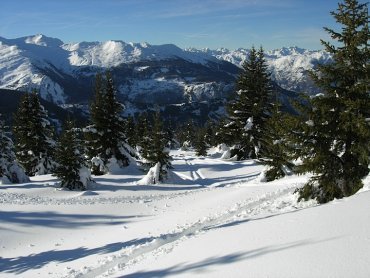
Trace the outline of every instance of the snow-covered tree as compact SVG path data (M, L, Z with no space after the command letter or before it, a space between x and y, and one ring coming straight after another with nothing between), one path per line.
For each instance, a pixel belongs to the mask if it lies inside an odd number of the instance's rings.
M14 150L14 146L13 142L8 135L6 131L6 127L3 121L0 118L0 184L11 183L19 183L28 182L29 180L28 176L25 173L23 168L17 162Z
M24 168L27 174L31 176L51 173L55 166L55 162L53 158L53 153L55 146L55 141L53 138L53 128L50 123L47 112L40 103L39 97L36 91L24 94L21 100L17 111L15 115L13 129L15 139L16 155L18 161Z
M127 146L127 139L124 130L124 119L120 116L124 108L122 104L117 101L116 96L116 91L110 74L107 72L104 78L98 73L96 77L95 90L95 97L90 107L91 117L91 124L87 127L84 130L86 137L86 144L88 156L92 162L92 170L94 174L103 174L109 171L107 165L113 160L117 162L120 168L129 165Z
M243 70L237 81L236 88L236 97L228 104L228 111L229 121L224 127L225 131L223 133L229 142L224 142L231 145L235 145L235 149L238 155L238 159L259 158L261 151L265 144L264 140L266 127L266 123L271 113L271 101L270 97L271 91L270 77L267 68L262 47L257 51L253 46L247 59L243 65Z
M316 83L324 93L312 99L311 108L308 115L309 120L305 123L300 142L302 163L298 169L302 172L313 172L313 176L310 180L300 191L300 197L305 199L316 198L321 204L334 199L352 195L363 186L362 179L369 173L370 151L370 119L369 66L370 58L368 44L369 37L368 16L368 8L366 3L361 4L356 0L345 0L338 5L338 9L331 13L336 20L342 27L340 31L324 28L336 42L337 47L327 42L321 41L326 49L333 57L333 62L325 65L318 65L318 70L312 75Z
M63 131L58 141L55 156L56 161L58 164L54 171L54 175L58 177L61 181L61 187L71 190L86 190L89 184L92 180L90 171L87 166L83 151L84 149L82 143L80 129L75 128L74 123L68 119L64 126Z
M142 154L144 159L143 163L147 168L151 168L156 166L156 172L158 176L154 183L162 182L167 176L168 171L171 167L171 158L169 154L169 150L167 147L166 133L163 130L163 124L160 117L160 112L156 112L154 120L153 127L148 134L148 139L146 147L145 145L145 150Z

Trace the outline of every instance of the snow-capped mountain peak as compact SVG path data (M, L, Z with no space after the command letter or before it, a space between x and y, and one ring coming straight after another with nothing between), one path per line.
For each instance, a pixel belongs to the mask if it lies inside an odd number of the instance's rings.
M64 42L56 38L47 37L47 36L41 34L37 34L37 35L25 37L24 39L25 43L48 47L60 47L63 43Z
M174 84L177 90L182 90L184 94L197 88L197 93L204 84L211 88L222 88L226 85L232 85L238 72L234 65L240 67L248 56L250 50L242 48L235 50L230 50L223 48L212 50L208 48L200 49L192 48L182 49L173 44L153 45L145 42L139 43L126 42L118 40L110 40L103 42L88 42L64 43L58 39L38 34L31 36L13 39L0 38L0 88L15 89L22 89L39 88L43 98L59 103L66 102L67 95L75 94L74 83L79 82L81 75L91 78L98 68L105 69L109 68L128 67L130 72L124 72L127 79L117 86L130 90L134 88L142 90L142 84L136 86L136 81L131 78L145 78L143 86L149 90L162 90L168 92L168 84ZM330 55L323 51L311 51L295 47L289 47L266 52L266 59L273 77L278 84L285 89L302 92L316 93L315 88L309 79L307 72L313 68L319 62L326 62L330 59ZM224 95L220 92L207 91L206 95ZM218 83L221 79L225 82L221 87ZM181 67L175 62L181 60ZM68 86L68 93L64 92Z

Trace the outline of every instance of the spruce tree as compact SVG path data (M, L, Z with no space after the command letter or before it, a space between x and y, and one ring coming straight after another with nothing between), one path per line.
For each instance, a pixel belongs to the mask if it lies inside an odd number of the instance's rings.
M166 134L163 130L163 124L160 117L160 113L157 112L154 118L153 129L149 132L148 137L149 139L145 147L145 151L143 153L144 160L144 165L149 168L159 164L159 182L163 181L167 176L168 171L171 167L171 158L169 154L169 150L167 147Z
M199 128L197 131L196 139L194 144L195 146L196 155L199 156L206 156L207 154L207 150L206 133L206 129L204 128Z
M248 58L243 65L243 70L237 81L236 88L236 97L229 104L227 108L229 117L229 122L224 126L225 132L222 132L229 137L227 139L231 142L226 143L235 145L236 152L238 155L238 159L259 158L261 149L264 148L264 140L266 128L266 123L271 113L271 90L270 77L267 68L262 47L257 51L253 46Z
M14 146L13 142L10 138L7 131L6 132L6 127L3 120L0 118L0 184L5 183L21 183L30 181L25 173L23 168L17 162L14 150ZM1 113L0 116L1 118Z
M283 177L293 172L294 165L292 161L291 150L290 132L293 125L293 116L285 114L284 112L280 110L280 105L277 101L274 105L273 112L266 125L265 142L265 147L262 151L260 160L263 164L268 166L267 170L265 174L266 181L272 181Z
M124 132L124 120L121 116L124 107L116 100L116 91L110 73L106 73L104 78L99 74L96 76L95 91L94 99L90 107L91 117L91 124L84 129L86 138L87 153L92 162L92 170L95 175L103 174L109 171L108 164L114 161L121 167L127 166L129 162L128 158L127 143L127 139Z
M225 144L230 146L234 144L235 144L236 140L235 137L237 133L235 128L228 128L231 126L235 125L235 121L231 121L231 123L226 117L220 119L215 129L216 129L215 134L215 143L216 145Z
M193 121L194 120L189 120L188 122L180 127L178 131L178 137L180 145L183 150L188 150L188 149L193 147L196 135L195 134L195 125Z
M24 168L27 174L31 176L51 173L55 166L55 162L53 158L53 153L55 146L55 141L53 138L53 129L48 118L47 112L40 103L39 97L36 91L29 94L27 93L22 97L17 111L14 118L14 124L13 129L16 145L16 155L19 162Z
M215 122L208 120L205 126L205 137L204 139L206 144L211 147L216 145L216 130L217 126L216 126Z
M149 134L149 125L148 114L145 112L139 115L138 120L136 127L136 134L137 148L141 157L145 157L149 154L146 154L151 150L148 148L150 139Z
M92 182L90 171L87 167L84 156L84 152L81 137L81 133L79 129L75 128L74 124L71 120L67 120L65 124L57 145L55 156L56 161L58 165L54 171L54 175L58 177L61 181L61 187L71 190L86 190L89 182Z
M332 54L333 62L325 65L319 65L317 71L312 74L315 82L324 93L312 99L312 107L308 115L309 119L304 126L301 141L303 164L298 168L300 172L313 172L313 176L310 180L300 191L300 198L306 199L315 198L321 203L351 195L358 191L363 185L362 180L369 172L370 146L369 142L370 134L370 97L368 85L369 62L370 58L368 46L369 33L368 22L368 9L367 4L361 4L356 0L346 0L338 5L338 9L331 14L342 27L341 31L335 31L328 28L324 28L340 46L334 46L328 42L322 41L327 51Z
M136 147L138 144L138 142L135 130L136 130L136 127L134 119L132 116L128 116L125 122L125 132L127 139L128 144L133 147Z

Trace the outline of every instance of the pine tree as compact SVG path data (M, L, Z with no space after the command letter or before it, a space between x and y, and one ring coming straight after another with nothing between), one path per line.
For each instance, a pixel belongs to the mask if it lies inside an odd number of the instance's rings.
M309 119L304 126L301 141L303 163L299 168L299 172L312 172L314 175L310 180L300 191L300 198L306 199L315 198L321 203L351 195L358 191L363 186L362 179L369 173L370 141L370 97L368 85L369 62L370 58L367 45L369 37L368 18L368 11L367 4L361 4L356 0L344 0L343 4L339 2L337 11L331 13L334 17L343 27L339 33L326 27L325 29L340 46L336 47L328 42L321 41L326 49L333 57L333 62L326 65L319 65L317 71L313 75L314 80L324 93L312 99L312 107L308 115Z
M40 103L39 97L36 91L34 91L30 94L24 94L20 102L19 107L15 115L13 128L16 144L16 153L17 159L24 168L28 176L39 175L51 173L55 166L55 162L53 158L53 153L55 146L55 142L53 138L53 131L46 111Z
M14 150L14 146L13 142L8 135L6 131L6 127L4 121L0 120L0 184L5 183L21 183L30 181L25 173L23 168L17 162Z
M87 167L84 156L80 130L76 128L71 120L67 120L64 125L64 129L57 144L55 158L58 165L54 171L54 175L58 177L61 181L61 187L71 190L86 190L88 185L92 180L90 171Z
M133 147L136 147L138 144L138 142L135 130L136 130L136 127L134 119L132 116L128 116L125 122L125 132L127 139L128 144Z
M204 128L199 128L197 132L195 143L195 147L196 155L199 156L206 156L207 154L207 148L206 135L206 131L208 131Z
M148 167L153 167L159 164L159 182L163 181L167 176L168 171L171 167L171 158L169 154L169 151L167 147L167 141L165 140L166 136L165 132L163 130L163 124L160 117L160 112L156 112L154 119L153 128L149 134L149 139L145 147L146 151L142 153L145 160L144 164Z
M235 125L235 121L230 122L229 120L225 118L221 118L218 123L215 129L216 129L215 134L215 144L219 145L221 144L225 144L230 146L236 143L236 139L235 137L237 133L235 128L228 128L230 127L234 125Z
M229 122L223 127L227 130L223 134L228 135L229 142L225 143L236 145L237 154L239 159L255 158L259 158L261 149L264 147L264 135L266 128L266 123L271 113L271 105L270 98L271 93L270 76L267 70L267 66L265 61L262 47L257 51L253 46L248 58L243 65L243 70L236 84L236 98L230 102L227 108L229 117Z
M90 107L91 115L91 124L84 129L87 145L87 151L88 157L93 161L92 170L95 175L103 174L109 171L108 164L114 161L121 167L127 166L129 162L128 158L127 143L127 139L124 132L124 120L121 116L123 105L118 102L116 98L116 91L110 73L107 72L104 79L99 73L96 77L95 90L95 97Z
M215 122L208 120L205 126L205 137L204 139L206 144L211 147L216 145L216 130L217 126L216 126Z
M185 124L180 127L178 133L178 137L180 145L183 150L188 150L188 149L193 147L196 135L195 134L195 125L192 119Z
M262 152L262 157L259 159L263 164L269 166L265 174L266 181L272 181L292 173L294 166L292 162L292 156L290 155L291 149L289 138L289 136L292 125L293 116L286 114L280 110L280 104L276 102L273 109L273 113L268 121L266 125L265 142L265 147Z
M148 114L145 112L140 114L138 118L138 122L136 126L136 135L137 147L141 156L142 157L146 157L150 151L149 147L148 149L150 137L149 136L149 125Z

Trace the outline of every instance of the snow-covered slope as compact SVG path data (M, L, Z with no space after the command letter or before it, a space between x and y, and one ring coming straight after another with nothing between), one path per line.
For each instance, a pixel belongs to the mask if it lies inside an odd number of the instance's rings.
M70 52L69 60L71 65L76 66L94 66L108 68L115 67L125 63L129 63L152 60L164 60L168 59L179 58L193 62L205 64L209 61L215 61L217 60L205 54L199 55L185 51L172 44L158 45L151 45L147 43L126 43L122 41L108 41L104 42L86 42L67 44L63 45L62 48Z
M121 93L130 99L147 99L154 100L154 96L142 97L148 93L157 95L166 103L172 103L186 99L201 100L223 96L230 91L230 85L234 84L240 66L248 54L248 50L242 49L232 51L225 49L213 50L181 49L173 44L159 45L151 45L147 43L127 43L120 41L65 43L58 39L46 37L44 34L13 39L0 38L0 88L29 90L33 88L40 89L42 97L57 103L73 102L77 99L87 101L88 93L80 91L89 91L95 72L111 68ZM307 71L312 69L318 62L328 62L331 56L322 51L310 51L297 48L284 48L279 50L268 52L266 56L273 77L279 85L285 89L313 94L317 91L308 78Z
M68 69L68 64L64 61L68 54L60 48L62 42L57 39L48 38L41 35L37 35L11 40L5 39L0 37L0 88L9 89L22 89L27 90L38 89L42 97L55 103L64 103L67 97L63 89L58 83L53 80L51 74L46 74L42 71L47 71L58 75L58 69Z
M262 166L252 160L239 162L220 159L220 153L215 149L206 157L196 157L193 152L173 151L173 170L166 184L154 185L140 185L136 183L145 175L133 165L120 173L95 177L96 184L85 192L58 190L56 179L50 175L33 177L32 182L18 185L0 185L0 277L69 277L199 277L351 277L366 278L370 272L368 257L370 253L370 177L365 180L365 188L352 197L322 205L311 202L298 203L294 190L306 182L308 176L292 176L267 184L260 181Z
M124 76L124 79L115 78L124 95L131 99L137 98L138 94L143 95L147 91L151 93L172 93L178 100L178 93L182 94L181 102L184 100L185 90L187 94L193 85L200 89L202 81L197 80L197 76L201 76L205 73L208 77L216 72L223 72L223 69L216 70L215 63L222 67L222 63L214 57L203 53L196 53L185 51L172 44L162 45L151 45L147 43L126 43L122 41L90 42L73 43L65 44L58 39L51 38L41 35L11 39L0 38L0 88L29 90L33 88L40 89L43 98L59 103L82 98L76 96L82 90L89 90L95 73L100 70L113 69L117 76ZM217 84L224 83L223 78L211 77L203 82ZM209 88L206 92L202 92L198 95L216 95L216 92L209 93ZM180 62L183 69L176 69ZM226 75L233 75L233 72L227 72ZM163 65L164 60L167 65Z

